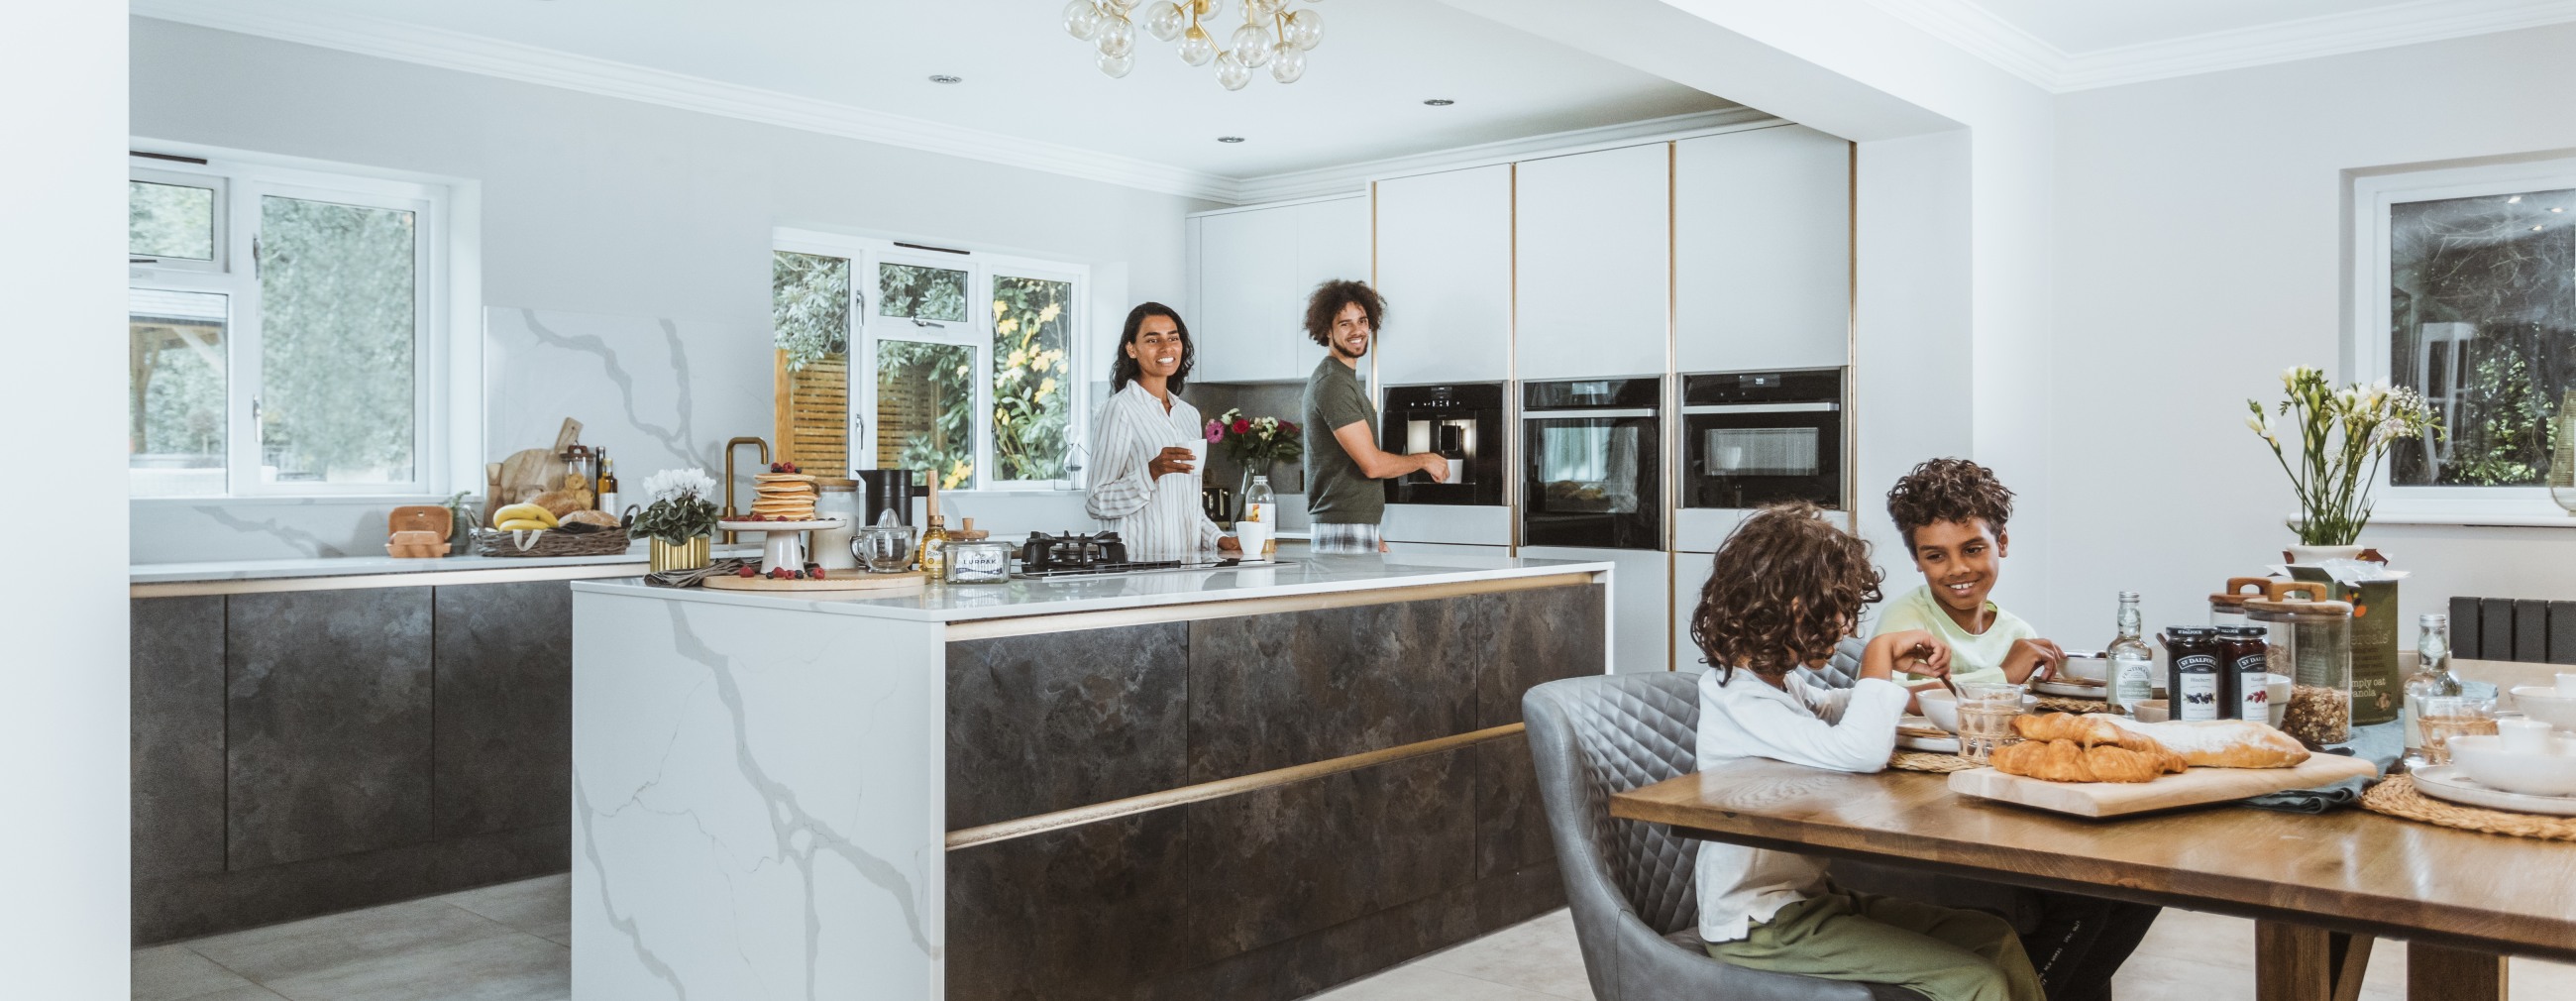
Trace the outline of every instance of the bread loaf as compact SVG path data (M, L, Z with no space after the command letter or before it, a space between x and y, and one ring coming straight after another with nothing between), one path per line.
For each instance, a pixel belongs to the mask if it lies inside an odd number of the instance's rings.
M561 522L567 525L576 524L591 525L606 528L618 528L621 522L618 516L603 511L593 510L578 510L562 516Z
M572 491L556 490L540 494L529 502L545 509L559 519L564 516L589 507L588 502L580 495Z
M2242 720L2141 722L2108 714L2087 714L2085 718L2103 720L2128 732L2146 736L2181 755L2191 766L2237 768L2282 768L2298 766L2311 756L2297 740L2265 723Z

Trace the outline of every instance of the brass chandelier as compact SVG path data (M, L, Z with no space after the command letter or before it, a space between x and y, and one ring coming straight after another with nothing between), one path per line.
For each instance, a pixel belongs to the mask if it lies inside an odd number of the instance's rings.
M1222 10L1225 0L1157 0L1143 5L1141 16L1145 30L1162 41L1178 41L1177 52L1189 66L1214 65L1218 82L1228 90L1240 90L1250 82L1253 70L1267 65L1274 80L1283 84L1296 82L1306 69L1306 54L1320 43L1323 23L1317 10L1290 8L1300 0L1239 0L1245 20L1229 34L1222 46L1201 20L1214 21ZM1064 9L1064 27L1075 38L1096 43L1098 68L1112 78L1124 78L1135 63L1137 0L1071 0Z

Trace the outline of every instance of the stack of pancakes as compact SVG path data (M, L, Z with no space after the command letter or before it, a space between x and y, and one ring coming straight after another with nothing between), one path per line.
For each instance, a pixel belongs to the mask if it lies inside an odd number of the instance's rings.
M799 473L760 473L755 475L755 498L751 506L751 513L765 520L808 521L814 518L817 495L816 476Z

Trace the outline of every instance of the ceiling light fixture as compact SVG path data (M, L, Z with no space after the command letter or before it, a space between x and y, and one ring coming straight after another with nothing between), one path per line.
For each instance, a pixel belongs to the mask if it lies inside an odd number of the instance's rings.
M2515 195L2510 197L2506 200L2508 204L2512 204L2519 203L2522 199L2522 195Z
M948 74L935 74L928 77L928 81L935 84L950 85L962 83L962 77Z
M1456 103L1453 99L1439 98L1427 99L1422 102L1425 105L1435 107L1446 107L1454 105Z
M1228 90L1240 90L1250 82L1253 69L1267 65L1275 81L1286 85L1300 79L1306 67L1306 53L1319 45L1323 28L1320 14L1313 9L1290 9L1301 0L1239 0L1245 19L1221 44L1200 21L1217 17L1226 0L1153 0L1140 11L1146 31L1162 41L1177 41L1176 51L1189 66L1214 65L1218 82ZM1099 70L1114 78L1124 78L1134 67L1138 0L1070 0L1063 11L1063 27L1075 38L1095 43Z
M1245 142L1245 136L1218 136L1216 141L1226 144L1240 144Z

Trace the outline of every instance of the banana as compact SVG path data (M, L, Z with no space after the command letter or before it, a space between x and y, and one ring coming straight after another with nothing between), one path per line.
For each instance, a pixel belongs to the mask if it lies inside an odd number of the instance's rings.
M494 512L493 520L496 527L507 529L511 527L507 522L516 521L531 521L540 523L534 527L543 528L552 528L558 525L558 518L545 508L535 504L521 503L506 506Z
M531 519L513 519L499 523L497 527L502 530L511 531L542 531L555 527L542 522Z

